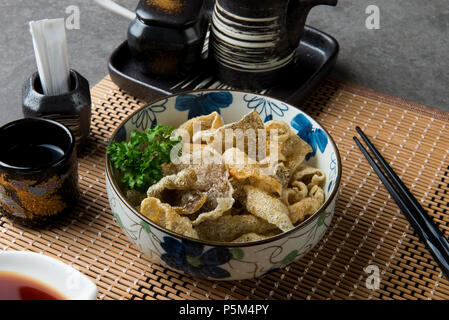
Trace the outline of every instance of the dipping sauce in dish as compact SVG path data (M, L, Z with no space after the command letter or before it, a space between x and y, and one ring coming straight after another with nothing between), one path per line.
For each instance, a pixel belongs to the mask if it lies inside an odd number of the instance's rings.
M67 300L66 297L55 289L36 279L18 273L10 272L0 271L0 300Z

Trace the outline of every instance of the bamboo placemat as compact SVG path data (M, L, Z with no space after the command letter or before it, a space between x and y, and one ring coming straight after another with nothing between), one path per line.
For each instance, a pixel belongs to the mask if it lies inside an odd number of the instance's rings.
M448 114L399 99L386 96L370 90L332 81L325 82L301 107L321 123L336 140L343 162L343 173L340 196L332 224L320 243L306 257L284 269L255 280L227 282L215 282L188 277L154 264L134 247L120 230L111 213L105 189L104 158L106 143L112 131L131 112L146 104L119 90L108 76L92 89L93 106L92 131L87 151L79 160L79 170L82 198L74 212L52 227L39 230L12 225L6 217L0 217L0 250L26 250L40 252L70 264L91 278L98 286L100 299L449 299L449 284L427 251L354 144L352 139L356 125L361 126L391 163L406 184L432 216L445 235L449 235L448 191L449 187L449 141ZM367 289L366 282L370 274L363 270L370 265L378 266L380 273L379 289L373 290Z

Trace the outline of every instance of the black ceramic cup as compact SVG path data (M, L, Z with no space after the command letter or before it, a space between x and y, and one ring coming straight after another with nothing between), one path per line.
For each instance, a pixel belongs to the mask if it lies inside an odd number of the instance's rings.
M79 196L77 160L75 136L67 127L55 121L41 118L27 118L8 123L0 128L0 212L13 220L32 226L40 226L48 224L71 210L74 206Z
M67 126L75 134L77 143L77 150L80 151L84 148L88 138L90 130L91 114L91 99L89 82L75 70L70 70L70 81L71 87L69 92L59 95L44 95L38 72L34 72L24 85L22 91L22 110L25 118L34 117L41 117L57 121Z

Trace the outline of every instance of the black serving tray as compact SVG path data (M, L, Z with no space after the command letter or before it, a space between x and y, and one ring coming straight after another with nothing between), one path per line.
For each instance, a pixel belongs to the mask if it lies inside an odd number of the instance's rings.
M276 86L259 92L279 99L298 106L309 96L325 77L335 64L339 50L339 44L333 37L309 26L306 26L294 60L292 76ZM204 59L195 72L182 79L172 79L157 77L142 73L129 51L126 40L111 54L108 64L109 73L112 81L123 90L136 97L149 102L164 95L168 95L183 91L202 89L239 89L229 87L217 80L211 72L206 59Z

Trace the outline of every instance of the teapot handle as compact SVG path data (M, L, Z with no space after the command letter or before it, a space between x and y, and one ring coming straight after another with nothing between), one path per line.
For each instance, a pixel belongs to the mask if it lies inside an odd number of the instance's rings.
M295 49L298 45L304 31L305 22L310 11L314 6L321 5L327 5L336 6L338 1L339 0L289 0L287 8L287 12L286 16L287 22L287 28L289 43L292 49Z
M136 13L122 6L111 0L94 0L95 2L104 8L112 12L122 16L129 19L130 20L134 20L136 17Z
M338 1L339 0L312 0L306 1L308 0L302 2L304 2L309 3L310 8L317 5L327 5L336 6Z

